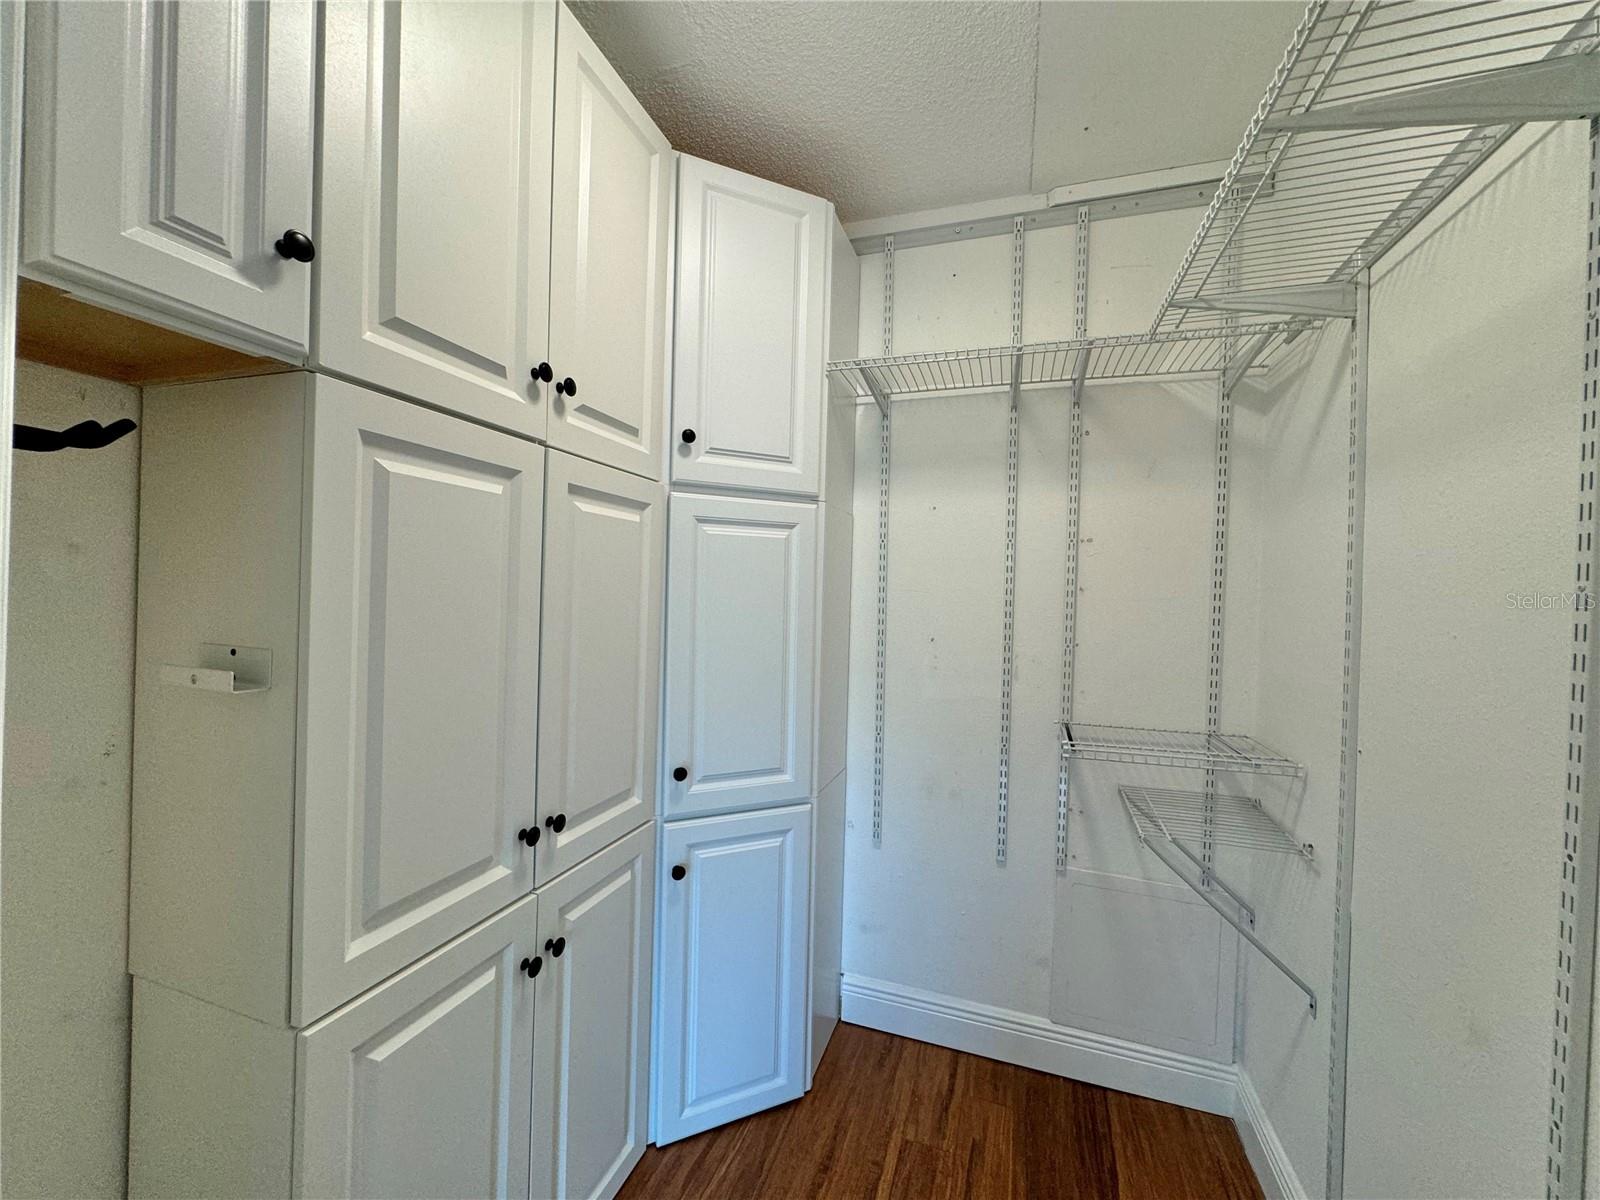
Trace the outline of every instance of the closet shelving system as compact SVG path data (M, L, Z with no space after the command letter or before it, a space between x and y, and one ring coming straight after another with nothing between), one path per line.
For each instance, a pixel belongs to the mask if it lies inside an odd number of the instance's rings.
M1012 346L909 355L893 354L893 237L884 239L883 355L830 363L830 375L881 410L873 841L882 840L891 417L896 401L937 393L1011 389L1005 604L1002 638L996 859L1005 863L1015 548L1017 398L1024 385L1066 385L1070 414L1061 722L1071 722L1083 388L1119 380L1215 374L1218 389L1211 651L1205 732L1183 735L1204 745L1218 730L1232 387L1247 373L1263 367L1304 332L1332 318L1353 320L1344 679L1331 1005L1329 1195L1342 1189L1345 1010L1348 1002L1349 924L1360 618L1360 548L1365 459L1365 313L1360 294L1368 268L1430 213L1524 123L1600 117L1600 5L1590 0L1316 0L1309 4L1149 328L1133 337L1088 338L1085 327L1089 205L1077 210L1076 336L1068 341L1023 345L1020 321L1024 214L1014 221ZM1582 768L1595 718L1583 666L1600 649L1593 622L1575 622L1563 836L1559 853L1560 909L1548 1154L1550 1195L1560 1197L1581 1188L1585 1097L1600 822L1583 823ZM1591 294L1580 456L1588 464L1600 451L1600 301ZM1595 570L1595 475L1580 473L1578 580L1587 581ZM1091 755L1063 736L1057 795L1057 870L1065 870L1070 761ZM1231 802L1215 794L1215 767L1203 752L1186 763L1207 769L1202 801L1213 817ZM1146 846L1168 841L1137 814L1153 812L1123 797ZM1127 761L1152 761L1171 750L1150 736ZM1204 865L1219 833L1215 820L1201 831ZM1200 892L1209 901L1214 872L1202 870ZM1600 215L1591 212L1591 243L1600 238Z

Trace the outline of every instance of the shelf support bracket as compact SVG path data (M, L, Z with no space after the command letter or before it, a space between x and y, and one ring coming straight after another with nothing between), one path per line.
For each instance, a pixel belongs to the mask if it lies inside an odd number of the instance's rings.
M1230 358L1223 379L1223 390L1231 394L1238 383L1242 380L1272 339L1273 334L1258 334Z
M1380 97L1307 110L1270 119L1262 125L1264 133L1512 124L1587 118L1600 112L1600 59L1591 49L1522 65L1501 68L1475 76L1422 86Z
M1353 319L1356 314L1356 284L1345 281L1303 286L1232 292L1173 301L1171 307L1194 310Z

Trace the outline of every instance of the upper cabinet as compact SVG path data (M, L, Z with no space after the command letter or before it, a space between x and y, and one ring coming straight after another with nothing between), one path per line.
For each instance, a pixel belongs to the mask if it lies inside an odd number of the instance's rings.
M325 6L319 267L315 357L327 368L515 432L543 438L554 388L547 334L550 292L550 174L557 8L547 0L521 3L331 3Z
M827 201L687 156L680 163L672 453L672 480L815 496L818 492L822 402L824 383L826 267L831 221Z
M659 480L667 355L666 322L673 156L669 144L566 7L560 9L557 32L554 170L551 224L549 356L556 379L548 429L550 445Z
M312 220L314 6L299 0L168 3L137 1L124 4L31 4L27 27L25 166L22 272L111 308L248 351L301 361L306 351L314 230Z

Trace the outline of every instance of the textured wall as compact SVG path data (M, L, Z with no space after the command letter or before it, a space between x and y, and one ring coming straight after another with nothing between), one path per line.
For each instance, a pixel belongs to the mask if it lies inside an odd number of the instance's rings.
M5 1064L0 1191L9 1196L78 1198L118 1196L124 1192L130 995L126 953L138 434L100 450L15 455L4 762L3 873L5 887L0 964L0 1056ZM17 419L50 427L139 416L139 392L133 388L21 361L18 365Z

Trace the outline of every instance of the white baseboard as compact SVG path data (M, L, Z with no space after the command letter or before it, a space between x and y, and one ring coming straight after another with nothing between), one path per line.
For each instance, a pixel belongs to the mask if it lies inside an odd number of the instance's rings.
M1057 1025L1045 1018L848 973L842 979L842 1021L1232 1118L1238 1110L1236 1067L1100 1034Z
M1307 1195L1248 1075L1241 1070L1237 1074L1238 1105L1234 1120L1247 1155L1267 1200L1305 1200Z

